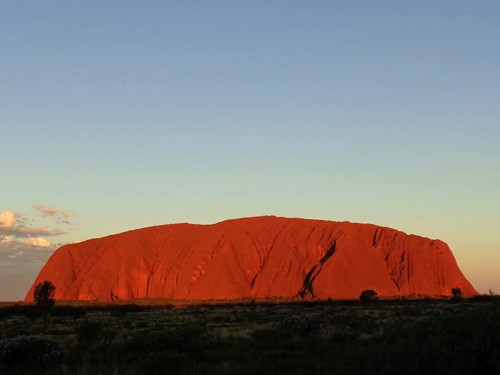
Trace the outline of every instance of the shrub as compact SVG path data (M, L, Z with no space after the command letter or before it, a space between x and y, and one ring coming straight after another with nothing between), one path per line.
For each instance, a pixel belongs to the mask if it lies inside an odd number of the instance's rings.
M78 317L85 316L86 312L84 308L77 307L66 305L62 305L64 306L55 306L51 313L52 316L71 316Z
M320 331L322 327L322 323L317 317L304 315L298 316L292 316L286 317L283 321L281 325L282 329L293 336L304 337L317 335Z
M75 326L74 331L77 336L78 341L79 345L87 345L94 344L101 338L102 324L99 322L87 321L83 321Z
M365 290L361 293L360 297L360 301L363 302L372 302L377 300L378 298L378 293L373 290Z
M88 347L98 347L103 344L107 344L113 341L119 332L111 326L106 326L100 322L92 321L83 321L74 326L74 332L77 336L77 340L79 345L83 348Z
M200 329L196 327L177 327L164 330L140 330L124 337L123 342L118 345L115 349L125 364L133 364L139 370L137 373L151 374L176 373L180 373L190 366L194 363L206 360L207 342Z
M0 340L0 368L16 367L27 367L31 365L42 365L47 366L58 362L62 356L62 352L57 341L33 335L22 335L14 337Z
M477 295L468 299L468 301L478 303L488 303L493 301L493 296L489 295Z
M451 302L459 302L463 301L462 292L460 288L456 287L454 288L452 288L452 295Z

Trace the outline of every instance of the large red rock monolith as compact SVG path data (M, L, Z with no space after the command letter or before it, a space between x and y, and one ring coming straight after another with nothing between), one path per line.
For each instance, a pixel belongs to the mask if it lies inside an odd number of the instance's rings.
M175 224L151 227L63 246L54 253L39 274L26 297L27 302L32 300L34 285L49 279L56 287L55 298L67 300L128 300L136 298L163 298L193 300L280 297L300 296L306 298L357 299L362 291L368 289L376 290L380 296L450 296L452 288L459 287L465 296L478 294L461 272L448 246L442 241L429 239L374 225L275 217L268 216L231 220L211 225Z

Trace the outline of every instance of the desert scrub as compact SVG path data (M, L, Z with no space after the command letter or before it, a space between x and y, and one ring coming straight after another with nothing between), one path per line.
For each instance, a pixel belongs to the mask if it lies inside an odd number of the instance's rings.
M31 368L46 369L56 364L62 359L63 353L57 341L39 336L31 335L23 335L15 337L0 340L0 370L7 373L11 372L15 372L24 368Z
M290 316L285 318L281 324L281 330L289 332L291 336L305 337L318 335L323 328L325 323L323 320L315 316L300 315L298 316Z
M113 327L105 326L103 322L99 321L90 321L85 320L77 324L74 328L74 332L77 336L77 341L80 346L87 346L108 343L112 341L118 333Z

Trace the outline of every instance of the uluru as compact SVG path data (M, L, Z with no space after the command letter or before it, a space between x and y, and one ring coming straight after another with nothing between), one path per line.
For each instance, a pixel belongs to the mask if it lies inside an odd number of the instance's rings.
M160 298L184 300L233 299L248 298L289 297L327 299L357 299L363 290L373 289L382 297L425 297L450 296L452 288L460 288L464 296L476 295L476 291L461 272L451 251L446 243L375 225L305 219L266 216L229 220L209 225L187 224L172 224L145 228L62 246L52 255L39 274L26 296L27 301L33 301L33 291L36 284L48 280L56 286L55 299L113 301L141 298Z

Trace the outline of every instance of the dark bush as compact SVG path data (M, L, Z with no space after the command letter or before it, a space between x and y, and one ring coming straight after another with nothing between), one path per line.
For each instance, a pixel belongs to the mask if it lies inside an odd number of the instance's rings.
M132 359L140 358L148 353L170 351L187 354L189 356L199 358L205 342L202 337L202 332L200 329L191 327L178 327L176 328L158 331L150 331L152 330L134 332L133 334L125 338L123 345L123 351Z
M360 297L360 301L363 302L372 302L377 300L378 299L378 295L376 291L372 290L365 290L361 293Z
M452 302L461 302L464 300L462 296L462 292L460 288L452 288L452 296L450 300Z
M131 313L140 312L146 309L136 304L125 304L123 305L111 305L110 310L117 312L127 313Z
M10 306L0 307L0 317L7 316L23 315L30 317L39 317L43 316L43 312L36 306L33 305L15 304Z
M103 343L107 343L111 342L118 333L114 328L105 326L101 322L89 321L82 321L75 326L74 331L77 336L78 344L83 347L90 346L98 346Z
M293 336L304 337L317 335L322 327L321 323L317 317L304 315L298 316L291 316L284 319L281 326L283 330L289 333Z
M62 305L64 306L55 306L51 312L52 317L53 316L73 316L77 317L84 316L86 313L85 309L77 307L66 305Z
M57 341L33 335L23 335L15 337L0 340L0 368L19 367L26 367L34 365L50 366L50 365L58 362L62 356L62 352Z
M477 295L468 299L468 301L475 303L488 303L493 302L494 299L493 296L489 295Z
M74 331L77 336L77 338L79 345L89 345L96 344L99 339L100 339L103 328L102 324L99 322L88 321L86 320L79 323L75 326Z
M253 340L258 342L260 346L261 345L266 344L273 345L277 342L281 343L285 340L293 339L294 334L288 330L285 330L281 328L268 328L266 329L259 329L252 332L251 336Z

